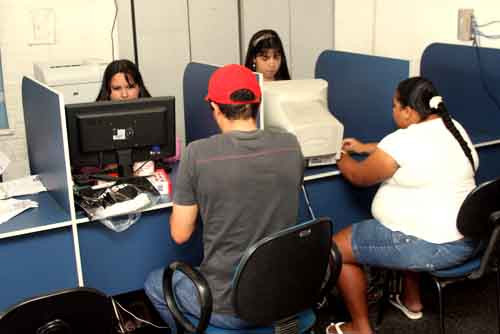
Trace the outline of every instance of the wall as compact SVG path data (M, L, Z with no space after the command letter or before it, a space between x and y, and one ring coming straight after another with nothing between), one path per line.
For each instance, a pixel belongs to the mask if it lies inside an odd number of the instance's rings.
M335 50L346 51L406 59L410 60L410 75L415 75L419 73L420 59L423 51L429 44L436 42L471 45L471 42L462 42L457 40L457 20L459 8L473 8L476 19L481 24L500 19L500 2L496 0L448 0L434 1L430 0L412 1L386 0L335 0ZM489 40L481 37L481 46L488 47L500 48L500 40ZM494 34L500 34L500 23L487 28L482 28L483 32Z
M0 130L0 150L8 155L12 162L4 176L6 180L22 176L29 173L22 106L21 87L21 79L23 75L33 76L33 63L39 61L60 61L94 57L102 58L108 61L112 59L111 38L111 30L115 12L113 0L45 0L41 2L30 0L0 0L0 47L2 55L6 105L10 129L6 131ZM56 43L51 45L28 45L32 38L32 27L30 11L39 8L53 8L55 13L55 37ZM118 43L114 43L117 51Z

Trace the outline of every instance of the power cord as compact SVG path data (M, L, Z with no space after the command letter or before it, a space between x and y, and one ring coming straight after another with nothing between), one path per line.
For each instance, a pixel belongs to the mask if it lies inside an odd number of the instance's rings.
M170 327L166 326L160 326L141 318L135 315L124 307L117 301L112 297L111 298L111 299L114 311L117 318L119 320L120 320L119 309L118 311L117 306L122 310L131 316L138 321L159 329L170 329ZM122 334L128 333L119 321L118 320L119 323L119 329Z
M471 22L473 42L472 45L475 49L476 58L478 63L480 80L484 90L488 96L493 102L498 110L500 111L500 102L496 96L493 93L489 87L484 77L484 71L481 59L480 52L480 36L491 39L500 39L500 35L489 35L481 32L479 28L482 27L497 23L500 23L500 21L492 21L485 24L479 25L476 20L474 16L472 16L472 22Z

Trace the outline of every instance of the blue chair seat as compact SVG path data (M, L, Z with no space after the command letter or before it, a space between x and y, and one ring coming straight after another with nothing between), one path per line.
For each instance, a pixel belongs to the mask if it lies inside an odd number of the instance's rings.
M437 277L442 278L453 278L464 277L476 270L480 268L480 257L477 257L466 262L458 266L444 269L431 272L430 274Z
M262 327L239 329L226 329L209 325L204 332L206 334L274 334L274 327ZM303 333L310 329L314 324L316 320L316 316L312 309L310 309L305 311L298 314L299 332ZM185 316L194 324L192 325L198 326L198 319L189 315Z

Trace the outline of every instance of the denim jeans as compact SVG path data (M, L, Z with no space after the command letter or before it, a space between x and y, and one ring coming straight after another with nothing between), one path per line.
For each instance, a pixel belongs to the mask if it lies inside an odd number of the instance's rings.
M353 254L358 263L382 267L415 271L432 271L455 266L464 262L474 254L477 247L477 242L471 240L463 239L451 242L440 244L431 243L413 236L407 235L398 231L391 231L375 219L370 219L352 225L352 238L351 243Z
M182 312L199 318L200 308L197 297L197 293L194 284L183 273L176 271L173 276L172 282L174 294L179 308ZM176 323L164 299L163 284L163 268L151 272L145 283L145 292L163 319L169 325L172 334L177 334L177 328ZM212 313L210 320L210 324L217 327L229 329L235 329L255 327L240 319L233 315Z

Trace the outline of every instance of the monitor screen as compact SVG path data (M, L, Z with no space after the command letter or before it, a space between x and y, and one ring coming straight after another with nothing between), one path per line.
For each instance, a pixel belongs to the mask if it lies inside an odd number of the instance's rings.
M66 115L68 139L71 164L73 168L90 167L101 167L107 164L117 163L120 171L121 176L130 176L132 163L169 157L175 155L175 104L174 97L155 97L124 101L104 101L66 105Z

